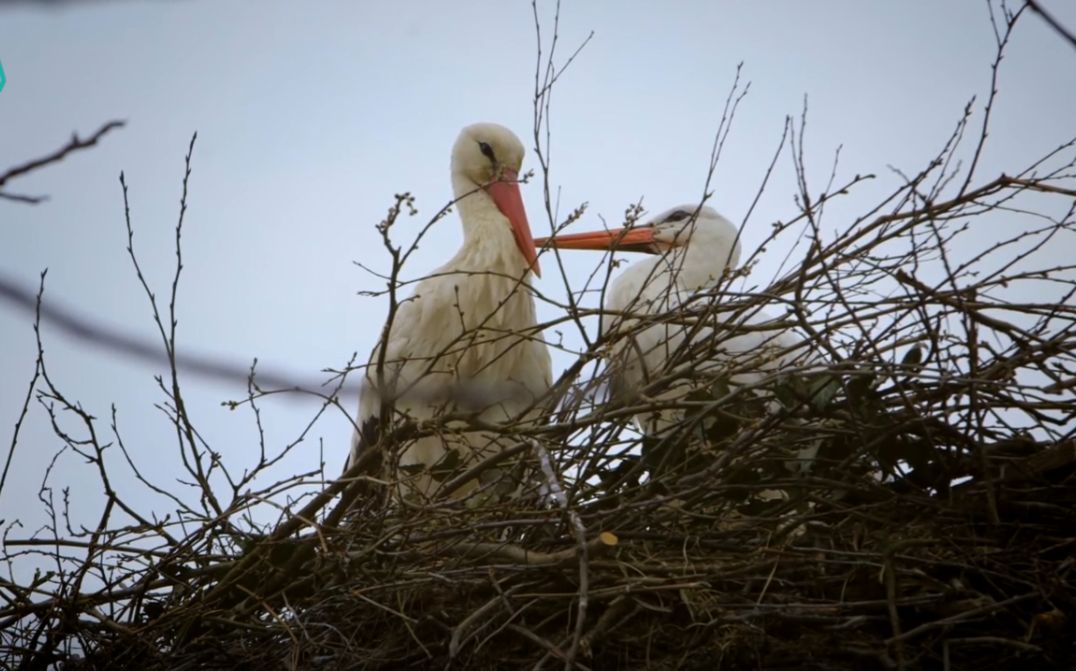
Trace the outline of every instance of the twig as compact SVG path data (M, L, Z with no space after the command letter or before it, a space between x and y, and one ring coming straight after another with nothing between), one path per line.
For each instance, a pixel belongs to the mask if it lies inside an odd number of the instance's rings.
M62 161L68 154L89 148L97 144L98 140L114 129L121 128L125 125L125 121L114 120L108 122L87 138L83 139L74 134L68 143L52 153L11 168L0 174L0 188L13 179L22 176L51 164ZM0 197L14 201L35 204L47 200L48 196L30 196L11 194L0 192Z

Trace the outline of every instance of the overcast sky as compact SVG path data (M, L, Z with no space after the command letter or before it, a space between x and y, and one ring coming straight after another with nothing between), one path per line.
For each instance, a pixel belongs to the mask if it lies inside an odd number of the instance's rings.
M448 152L462 125L493 120L513 128L531 148L535 39L531 6L524 2L191 2L101 2L49 11L25 2L0 7L0 59L8 80L0 96L0 170L58 148L74 130L85 135L112 118L128 122L95 148L5 187L10 192L51 195L47 203L29 206L0 200L0 273L30 287L48 267L46 301L152 342L157 334L127 255L119 172L126 172L138 253L157 294L165 295L174 263L173 240L185 148L197 130L184 239L185 270L180 291L179 347L246 365L252 360L306 379L369 352L384 318L385 304L356 293L383 286L351 262L387 267L374 227L398 191L412 191L422 214L430 215L450 199ZM641 198L653 211L700 197L713 135L738 63L750 85L716 176L714 206L735 221L743 220L788 114L797 115L809 96L807 147L811 177L820 190L841 145L840 175L876 173L880 176L829 216L854 215L898 183L886 165L913 172L923 168L948 137L968 100L987 93L995 43L985 2L619 2L567 2L562 11L559 52L563 58L593 30L595 36L557 87L553 100L554 176L564 212L586 200L591 210L579 229L620 222L626 205ZM1076 51L1031 14L1019 27L1001 71L1001 95L981 176L1017 171L1076 132ZM115 403L124 440L149 477L171 483L179 471L174 442L153 377L164 370L120 359L47 327L43 335L52 381L99 419L106 440L110 407ZM256 431L250 412L222 409L221 400L243 397L243 387L193 378L185 379L188 407L203 436L239 471L256 451ZM61 447L40 404L33 403L0 504L0 519L22 519L28 533L40 524L36 495L48 459ZM0 446L6 449L34 366L35 346L29 315L0 303ZM346 418L332 413L316 425L284 472L313 468L323 452L333 474L345 460L350 430ZM795 212L788 160L743 233L746 249L757 247L772 222ZM318 406L306 400L280 398L263 402L268 444L276 449L297 436ZM100 512L94 470L69 453L58 462L51 482L74 487L79 523L92 524ZM406 273L413 278L441 263L460 242L458 223L451 217L435 227ZM537 182L522 188L536 236L548 233ZM1076 3L1043 2L1064 24L1076 27ZM405 243L425 219L402 223L394 234ZM549 271L539 286L560 296L562 284ZM552 3L539 2L539 12L549 31ZM777 253L757 270L764 276L781 262ZM134 499L143 496L127 478L118 484ZM595 259L572 257L580 275ZM162 500L146 497L146 505L165 512Z

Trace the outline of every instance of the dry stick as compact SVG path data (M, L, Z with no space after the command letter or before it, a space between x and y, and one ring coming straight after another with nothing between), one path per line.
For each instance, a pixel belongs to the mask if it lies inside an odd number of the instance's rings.
M71 153L93 147L105 135L112 130L123 127L126 121L114 120L106 123L88 138L80 139L77 134L73 134L71 140L64 146L54 152L43 157L31 160L21 165L9 169L0 175L0 189L11 179L25 175L53 163L60 162ZM30 196L4 193L0 190L0 198L31 204L36 204L47 200L48 196Z
M498 605L503 605L508 597L523 587L523 584L517 584L498 594L474 611L460 622L453 630L449 643L449 659L457 657L464 642L476 635L477 631L470 633L477 623Z
M826 263L826 257L817 253L821 245L820 219L822 215L822 208L827 201L826 192L820 197L817 205L819 221L815 219L809 208L811 202L810 195L807 190L805 160L802 146L806 121L806 102L801 122L800 141L798 145L793 143L793 156L796 171L800 185L800 196L804 205L804 213L812 230L814 242L809 249L807 258L802 267L804 271L813 263L820 266L821 274L819 278L828 284L837 302L851 318L862 338L878 360L882 360L882 355L877 345L878 337L871 337L871 327L860 319L856 310L852 308L836 274L838 269L837 264ZM805 274L801 274L800 280L795 286L792 307L802 328L808 333L813 341L822 345L828 352L834 361L839 361L841 357L831 342L816 331L807 318L805 311L804 291L806 287ZM900 387L900 396L907 409L911 412L910 402L907 398L904 389ZM836 165L834 165L826 191L830 190L835 177ZM938 163L936 158L932 165ZM854 264L852 270L858 265Z
M178 319L176 313L176 304L179 282L183 267L181 236L187 207L188 189L191 172L191 160L197 136L196 131L191 138L187 153L184 159L184 172L178 219L175 228L175 245L176 265L171 284L169 304L169 327L165 345L169 358L169 368L171 383L171 394L175 407L177 419L177 432L184 436L198 470L194 475L199 478L203 496L217 515L221 515L222 509L209 482L209 477L213 469L213 461L206 472L202 470L200 456L197 452L197 445L194 428L188 414L179 383L179 375L175 356Z
M1072 46L1076 48L1076 35L1062 25L1049 13L1044 10L1036 0L1026 0L1026 4L1037 14L1056 32Z
M193 436L193 431L189 423L184 424L179 408L182 400L178 393L178 372L176 368L174 337L174 298L171 331L166 330L158 306L155 293L151 289L138 261L134 248L134 230L131 219L127 185L125 175L122 171L119 176L124 202L124 218L128 238L127 251L135 270L136 275L149 301L156 326L165 350L173 384L170 392L164 387L163 378L157 377L161 388L172 397L173 402L177 404L177 415L173 420L184 466L199 484L204 502L210 501L216 515L222 511L214 496L202 465L202 459ZM192 137L185 160L185 171L176 239L177 243L177 264L173 280L173 288L177 282L182 265L179 247L180 232L186 208L187 185L190 173L190 161L197 134ZM183 445L190 449L190 460Z
M272 544L283 540L299 530L308 523L315 524L317 513L350 485L354 484L354 479L361 475L370 462L379 452L373 449L367 449L360 453L358 458L339 479L330 483L325 489L317 494L297 513L280 523L263 543L250 550L235 566L230 569L208 593L205 600L211 602L218 598L249 569L264 556ZM339 509L346 510L343 499Z
M95 465L106 497L114 501L127 515L147 529L156 527L148 519L117 496L111 484L103 459L103 452L94 427L94 418L79 405L71 403L58 389L52 381L44 361L44 347L39 328L35 333L37 337L38 358L41 362L41 377L45 384L50 398L61 404L64 409L76 415L83 424L89 434L89 438L78 442L60 429L54 414L49 409L54 431L69 446L90 463ZM95 454L91 455L75 448L76 444L94 447ZM169 535L161 533L167 541L175 541Z
M553 31L548 55L543 61L541 24L537 8L537 0L531 2L536 38L536 51L533 108L533 129L534 149L542 172L543 204L552 235L581 216L586 207L586 203L576 209L563 225L557 226L557 214L554 210L551 194L551 157L552 143L550 121L550 109L553 86L558 78L562 75L594 36L594 31L590 32L559 69L555 66L554 57L559 39L560 1L555 6ZM559 249L553 247L568 303L568 313L573 319L580 335L586 345L590 344L589 335L576 314L577 304L564 269Z
M826 258L838 263L866 256L871 249L886 241L896 239L912 230L924 220L942 217L961 207L997 193L1018 183L1016 179L1003 175L988 183L942 203L933 203L905 212L878 216L868 224L855 228L817 252L816 258ZM771 285L770 292L783 293L784 287L794 285L803 276L803 281L811 281L823 274L825 269L816 269L806 272L801 269L792 272ZM887 233L878 233L891 224L904 222ZM863 238L872 233L880 234L875 240L864 242ZM1065 195L1076 196L1076 190L1058 189ZM852 248L858 242L860 246Z
M599 556L617 546L619 541L616 535L610 532L602 532L588 541L584 538L583 544L553 552L542 552L528 549L515 545L497 542L456 542L441 551L458 556L475 559L488 559L521 566L534 567L559 566L574 563L586 564L586 558L593 556Z
M538 453L540 468L546 480L549 492L555 503L567 513L577 540L579 581L576 621L572 636L572 641L565 662L566 670L574 665L585 625L588 602L590 545L594 545L594 549L616 545L617 541L616 536L606 531L589 543L586 540L586 529L577 512L569 507L569 501L553 468L548 452L538 442L532 442L532 447Z
M967 355L970 377L977 378L979 371L979 334L970 312L961 305L958 309L967 339ZM988 508L991 522L996 525L1001 524L997 503L997 495L983 448L981 444L976 447L982 477L986 477ZM984 423L980 408L979 387L973 383L968 388L968 395L970 403L970 415L964 423L965 438L970 441L971 433L974 427L979 435L983 434ZM951 264L935 220L929 218L927 222L937 242L937 247L943 266L946 280L955 295L962 295L957 285L957 278ZM991 106L996 92L996 83L985 110L982 135L962 191L966 189L986 138ZM998 59L994 64L995 78L998 64L1003 46L999 46ZM898 655L898 660L903 666L903 660Z
M886 645L901 644L906 641L932 630L951 626L970 619L977 616L984 615L1033 598L1041 598L1041 594L1036 591L965 611L952 616L923 624L890 638L885 641Z
M997 41L996 55L991 67L990 90L984 112L979 138L971 161L968 167L965 179L959 191L965 192L973 179L989 134L992 109L997 98L1000 67L1007 44L1012 35L1015 25L1028 5L1025 3L1014 13L1007 18L1004 34L1000 36L996 35ZM996 28L995 18L992 3L988 1L987 6L991 23Z
M689 226L694 227L707 199L711 196L710 187L714 176L726 141L734 123L739 103L749 94L750 82L746 84L743 90L739 92L739 85L742 66L742 62L737 65L734 80L730 87L712 145L708 168L703 187L703 194L698 206L689 218ZM692 328L683 333L681 343L668 359L667 365L675 365L689 354L691 343L695 341L701 330L705 329L705 319L701 318L695 322ZM734 275L728 267L734 250L731 246L725 259L715 259L726 268L722 283L714 290L719 291L725 286L730 285ZM774 164L783 147L785 139L783 135L770 166L765 175L759 190L756 194L756 202L764 189ZM678 267L670 270L669 277L674 278L670 286L671 291L675 291L675 280L682 268ZM736 243L747 220L747 214L737 234ZM686 262L686 256L680 256L679 261L681 266ZM708 311L712 311L715 306L712 301L708 306ZM672 306L674 310L682 306Z
M10 447L4 465L3 471L0 475L0 496L2 493L15 452L23 422L27 414L34 390L40 377L43 363L42 352L39 347L34 366L34 371L25 397L15 424ZM33 327L35 336L40 342L41 304L44 291L44 283L47 273L47 269L40 274L40 286L36 302L35 317Z
M387 216L378 226L378 230L382 237L383 244L392 257L392 268L388 282L389 311L377 345L377 361L375 369L375 378L378 391L381 395L381 402L377 413L379 438L390 425L394 410L394 406L391 397L396 394L393 386L393 394L385 394L384 390L388 388L385 383L385 366L390 335L399 307L397 292L397 280L401 266L400 249L392 245L389 235L390 229L400 214L402 205L409 202L409 194L397 194L395 205L391 207ZM382 441L378 439L378 446L365 446L366 451L380 456L384 454L384 450L380 448ZM363 444L357 442L356 446L361 462ZM344 510L343 501L337 509L342 516ZM355 440L359 441L361 435L357 433ZM362 423L364 418L359 417L357 422Z
M577 667L586 671L590 671L590 667L579 662L571 660L563 650L548 640L539 636L528 629L519 625L513 624L509 624L507 628L519 634L533 642L556 658L565 661L567 668Z

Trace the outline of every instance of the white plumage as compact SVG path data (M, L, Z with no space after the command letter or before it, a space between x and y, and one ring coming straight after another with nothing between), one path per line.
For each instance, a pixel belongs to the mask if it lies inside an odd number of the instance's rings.
M419 422L447 412L473 413L480 421L494 423L517 419L551 386L551 358L536 326L535 308L529 284L532 273L539 273L536 252L516 179L525 153L519 140L508 128L484 122L463 128L452 150L451 179L464 234L463 245L448 262L417 284L413 297L400 304L386 339L375 348L366 371L359 407L359 430L353 442L349 463L356 459L364 445L377 440L383 395L395 398L395 411ZM443 482L428 471L454 449L462 466L470 466L504 448L504 438L494 431L457 431L465 422L453 422L439 435L409 441L395 450L399 468L389 468L401 478L401 493L432 496ZM478 483L474 481L454 492L457 497L473 490ZM379 382L378 365L382 343L386 349Z
M713 297L698 294L716 288L726 271L738 267L740 256L739 232L733 224L709 207L688 204L675 207L652 218L646 224L624 230L607 230L537 239L538 246L548 243L559 248L636 251L655 255L631 265L612 282L605 298L602 323L603 333L617 332L609 359L613 367L613 389L618 398L640 402L676 403L692 391L700 381L724 377L732 388L758 384L775 371L810 360L805 341L755 306L740 312L711 308ZM666 410L638 414L635 419L645 434L656 435L683 421L683 411ZM640 396L652 383L658 392ZM663 378L673 379L671 384L654 383Z

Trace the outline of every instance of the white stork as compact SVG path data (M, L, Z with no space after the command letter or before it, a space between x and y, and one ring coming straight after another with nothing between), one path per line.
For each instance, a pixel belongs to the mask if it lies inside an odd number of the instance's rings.
M375 347L366 371L359 407L359 421L349 460L351 465L365 445L377 441L383 394L393 399L395 412L417 422L446 413L472 413L480 422L497 423L517 419L551 386L551 358L537 328L529 276L540 273L535 247L517 181L524 153L520 140L507 128L493 123L479 123L463 128L451 152L451 179L464 237L462 246L448 262L418 283L411 298L399 304L386 337ZM395 467L386 471L398 473L401 493L431 497L444 481L429 469L450 460L460 471L503 449L503 437L492 431L462 431L451 428L466 425L460 421L436 435L409 441L395 451ZM476 488L474 479L453 494L458 497Z
M738 228L710 207L688 204L669 209L642 225L626 229L597 231L536 239L536 246L552 245L562 249L619 250L651 253L653 257L634 263L614 280L605 295L602 333L621 333L612 341L613 395L629 401L653 381L668 377L673 382L647 400L668 404L683 399L695 386L693 380L710 381L725 374L731 387L755 385L779 369L803 363L811 356L803 340L755 307L739 313L718 310L703 312L704 326L678 315L665 319L658 318L686 304L702 309L704 303L691 297L716 287L727 271L737 268L741 253ZM684 412L667 410L635 416L641 430L648 435L658 435L683 421Z

